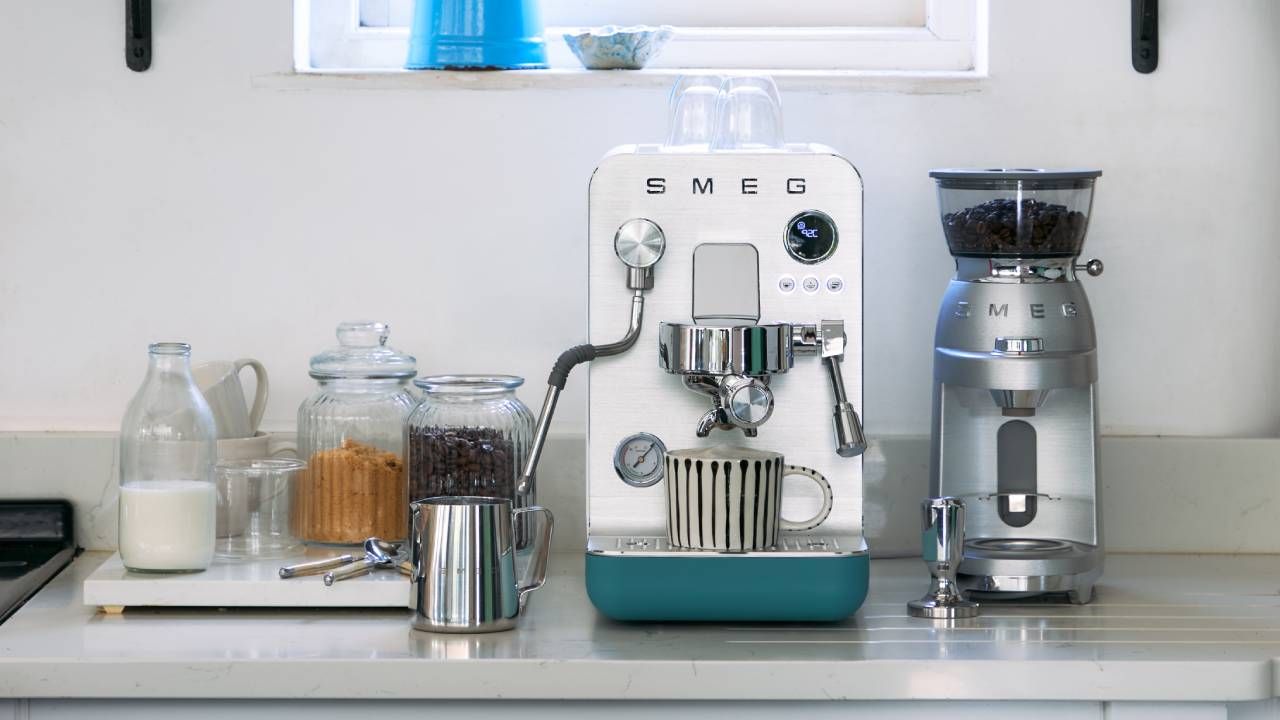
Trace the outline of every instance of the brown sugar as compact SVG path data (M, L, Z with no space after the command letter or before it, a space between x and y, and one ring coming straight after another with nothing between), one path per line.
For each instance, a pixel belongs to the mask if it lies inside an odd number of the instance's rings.
M308 468L296 486L294 509L295 533L305 541L340 544L360 543L373 536L393 541L404 540L408 523L408 503L403 460L400 455L346 438L341 447L315 452L308 461Z

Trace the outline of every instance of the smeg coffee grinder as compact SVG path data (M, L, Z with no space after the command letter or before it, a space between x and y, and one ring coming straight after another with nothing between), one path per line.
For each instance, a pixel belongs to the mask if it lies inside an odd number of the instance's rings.
M959 581L973 596L990 598L1053 595L1086 604L1104 567L1099 505L1096 336L1091 310L1077 273L1102 274L1100 260L1077 264L1086 233L1094 184L1100 170L939 170L929 173L937 182L944 234L957 269L942 302L936 325L932 430L931 495L961 497L967 505L966 539Z
M586 583L591 600L603 614L621 620L831 621L853 614L867 595L869 560L862 532L862 428L856 411L862 396L862 184L855 167L828 147L773 142L781 127L775 89L767 78L700 78L673 93L672 135L666 145L627 145L608 152L595 171L589 187L589 334L593 344L569 350L557 364L539 424L540 435L570 366L589 359ZM761 551L711 551L674 547L667 541L668 482L664 482L666 450L734 446L785 453L786 462L814 469L830 482L834 509L816 530L785 532L778 544ZM781 504L783 517L808 517L816 504L814 487L798 481L788 486ZM736 518L742 510L727 497L700 501L705 518L727 506ZM629 330L617 341L620 320L630 317Z

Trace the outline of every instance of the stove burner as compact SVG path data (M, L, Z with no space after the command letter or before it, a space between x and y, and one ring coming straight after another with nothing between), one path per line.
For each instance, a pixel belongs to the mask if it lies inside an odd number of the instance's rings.
M28 501L0 501L0 624L5 620L71 561L76 552L72 527L72 508L66 501Z
M966 542L969 547L977 550L1040 556L1070 552L1072 547L1070 543L1060 540L1008 538L983 538Z

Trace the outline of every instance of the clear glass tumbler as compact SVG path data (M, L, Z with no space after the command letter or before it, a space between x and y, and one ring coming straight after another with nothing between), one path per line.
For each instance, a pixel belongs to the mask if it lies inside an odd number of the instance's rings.
M236 558L276 558L286 556L299 548L301 543L292 530L292 494L295 481L306 466L303 462L292 459L258 459L222 461L215 468L218 497L217 535L216 552L219 557Z

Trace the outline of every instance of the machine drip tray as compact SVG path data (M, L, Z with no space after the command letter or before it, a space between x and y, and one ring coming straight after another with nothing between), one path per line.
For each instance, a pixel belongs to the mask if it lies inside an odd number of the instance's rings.
M859 536L842 537L796 534L783 536L778 545L765 550L741 552L690 549L672 546L666 536L592 536L588 538L587 553L597 555L626 556L663 556L672 555L684 557L700 556L729 558L738 557L796 557L861 555L867 552L865 541Z
M672 548L664 537L590 536L585 561L586 584L589 598L602 614L619 621L771 622L834 622L852 615L866 599L871 561L863 538L853 535L836 537L793 534L777 547L766 551L731 553Z

